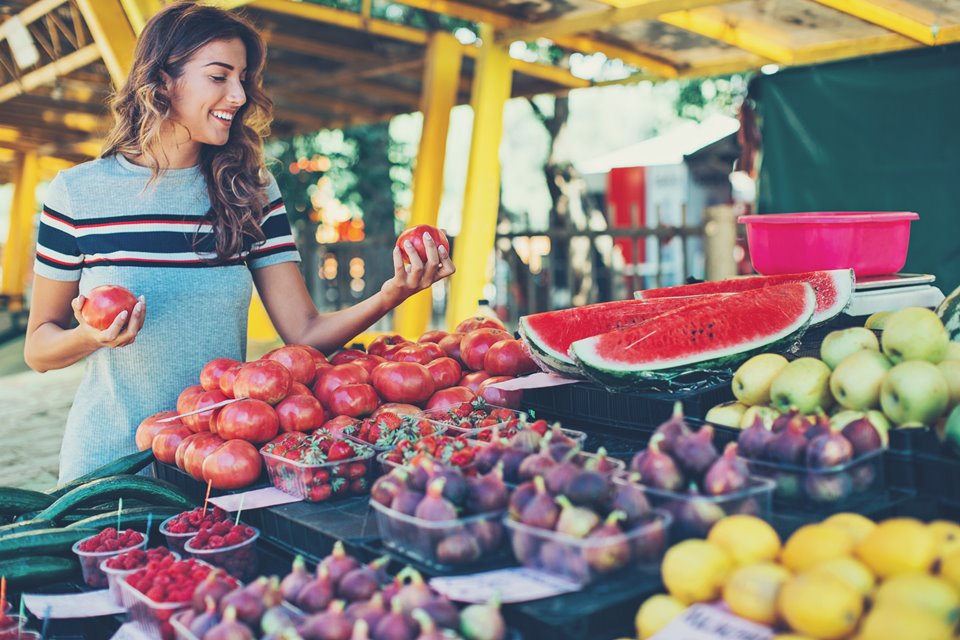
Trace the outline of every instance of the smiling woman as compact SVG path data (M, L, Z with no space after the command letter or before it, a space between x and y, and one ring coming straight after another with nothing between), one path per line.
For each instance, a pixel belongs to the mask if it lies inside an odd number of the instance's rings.
M174 407L179 391L196 382L205 363L216 358L244 359L248 304L255 285L274 325L285 342L309 345L329 353L355 337L403 300L455 271L447 250L424 235L422 257L409 242L393 252L394 276L373 296L351 308L320 315L311 299L296 264L299 260L280 191L265 166L262 142L270 123L272 102L261 90L265 45L254 27L237 14L192 2L177 2L162 9L146 25L137 43L130 75L112 103L115 121L101 158L61 172L50 185L40 221L33 295L23 359L38 372L63 368L86 357L87 368L68 418L61 451L60 480L64 483L118 456L135 451L135 427L147 416ZM102 330L87 324L80 311L87 293L100 285L119 285L139 296L135 307ZM148 300L151 308L150 323L145 323Z

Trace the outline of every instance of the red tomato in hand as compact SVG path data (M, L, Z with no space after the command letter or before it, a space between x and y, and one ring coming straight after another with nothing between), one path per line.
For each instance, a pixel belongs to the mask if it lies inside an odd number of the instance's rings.
M243 397L260 400L274 405L287 396L292 380L291 372L280 363L270 360L261 360L243 365L234 381L233 390L236 397Z
M444 338L449 335L448 332L441 330L426 331L418 340L418 343L439 343Z
M455 332L466 334L481 328L489 328L505 330L503 323L497 319L483 316L475 316L466 319L460 322L455 329Z
M234 384L237 376L244 365L244 363L239 363L223 372L219 379L219 387L222 393L229 398L234 398Z
M449 255L450 246L446 235L440 230L435 227L428 225L418 225L403 231L398 238L396 245L401 251L401 255L404 263L409 265L410 261L406 252L405 243L408 241L412 244L414 249L421 260L425 265L428 260L426 250L424 246L423 238L424 234L429 233L437 248L443 246Z
M200 375L200 381L201 385L205 391L220 390L220 379L225 371L242 363L230 358L215 358L203 366Z
M299 345L287 345L276 350L264 358L280 363L289 371L293 380L306 385L312 384L316 375L316 367L313 355Z
M456 360L447 357L443 357L430 362L426 367L433 380L435 389L439 390L457 385L462 375L462 371L461 367Z
M333 414L354 417L361 417L366 416L373 412L379 404L380 400L373 386L366 384L347 384L337 387L330 395L328 406Z
M514 377L531 373L538 370L536 363L529 355L519 340L507 339L496 343L491 346L485 355L483 368L493 376L509 376Z
M237 489L251 485L260 477L262 465L260 453L255 446L243 440L230 440L217 448L204 459L201 466L202 480L211 483L213 488L222 490Z
M210 421L211 417L216 410L210 409L201 413L185 416L181 421L195 433L210 431ZM190 409L192 411L203 409L228 399L219 389L211 391L207 391L199 395Z
M138 450L143 451L151 448L154 437L162 430L171 426L182 426L182 422L178 420L161 423L160 420L172 417L178 415L176 411L168 410L156 413L144 419L138 426L135 437L135 442Z
M218 434L226 440L235 439L241 439L256 443L266 443L277 435L279 427L279 419L274 408L264 401L253 399L248 399L232 403L223 408L217 418Z
M401 347L392 351L388 351L385 357L388 361L396 362L419 363L417 364L425 365L433 359L422 346L413 344Z
M475 371L484 369L484 357L491 346L499 341L513 338L510 334L500 329L482 328L466 334L461 343L461 360L467 368Z
M461 363L461 343L465 334L457 333L452 333L440 340L438 344L448 357L452 358Z
M181 442L186 438L193 434L186 426L176 422L160 430L154 437L152 443L152 447L154 455L158 461L168 464L176 464L176 452Z
M364 384L368 382L369 375L366 369L360 365L352 363L347 363L327 368L321 371L313 388L314 394L326 407L330 407L330 396L335 389L346 384Z
M177 401L177 415L186 413L192 410L198 397L206 391L204 389L200 384L187 387L179 394Z
M431 396L426 405L426 410L436 410L445 411L455 407L465 402L473 402L477 397L475 393L469 388L461 386L454 386L448 388L442 389L436 392Z
M378 336L371 341L367 348L367 353L371 355L384 356L384 353L389 347L409 342L398 334L386 334Z
M330 359L330 363L334 365L344 364L352 361L358 358L365 357L370 354L369 353L359 349L347 348L349 349L343 349L334 354Z
M519 409L522 401L522 390L510 391L503 390L490 386L494 384L513 379L509 376L495 376L484 380L480 385L478 395L490 404L513 409Z
M459 382L459 386L463 386L469 388L475 393L479 393L480 385L487 379L491 377L490 374L482 370L464 375Z
M85 297L81 310L81 316L84 322L101 331L107 329L121 312L127 311L129 317L138 300L131 292L123 287L115 285L103 285L91 289Z
M434 393L434 382L429 370L424 365L413 362L388 362L380 365L374 370L371 376L371 382L376 390L385 401L392 402L418 404L427 400Z
M279 403L275 408L279 421L280 430L286 432L296 431L303 432L312 431L318 428L324 421L324 410L319 400L311 395L291 395Z

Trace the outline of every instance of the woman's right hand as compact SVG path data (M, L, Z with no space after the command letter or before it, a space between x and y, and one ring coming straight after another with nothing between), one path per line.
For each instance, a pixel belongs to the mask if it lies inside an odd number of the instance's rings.
M81 310L85 300L82 294L72 300L71 305L79 325L78 329L88 342L98 347L107 347L111 348L124 347L134 343L136 337L143 325L146 314L146 306L145 299L142 295L134 307L130 319L126 311L122 311L108 328L101 331L86 323L82 317Z

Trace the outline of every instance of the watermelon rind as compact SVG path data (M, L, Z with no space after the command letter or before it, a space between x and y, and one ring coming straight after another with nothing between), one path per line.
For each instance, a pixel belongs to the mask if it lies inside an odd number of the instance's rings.
M951 341L960 341L960 287L956 287L940 304L936 309L936 313L943 323L948 332Z
M612 388L620 388L648 381L664 381L695 370L714 372L725 371L732 373L734 368L754 355L763 352L784 352L794 346L811 323L817 303L813 288L806 282L804 288L804 303L801 310L787 325L771 334L712 351L707 351L674 360L659 360L655 362L635 362L613 361L600 355L595 348L604 335L596 336L575 342L571 346L571 354L585 376L605 386ZM654 330L657 323L670 316L684 313L684 308L623 331L635 331L641 326L648 325Z
M529 355L543 371L557 373L569 377L582 377L581 371L573 360L568 357L542 347L540 342L533 338L525 324L524 318L520 318L518 325L518 331L522 342L527 346Z

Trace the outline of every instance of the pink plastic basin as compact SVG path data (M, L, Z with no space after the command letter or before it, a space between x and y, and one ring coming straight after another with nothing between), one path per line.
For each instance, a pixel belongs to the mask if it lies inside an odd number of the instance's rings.
M905 265L907 254L911 221L919 218L918 214L911 212L809 212L803 213L752 215L740 216L737 221L745 224L751 261L755 270L762 275L769 275L831 269L853 268L857 277L896 273Z

